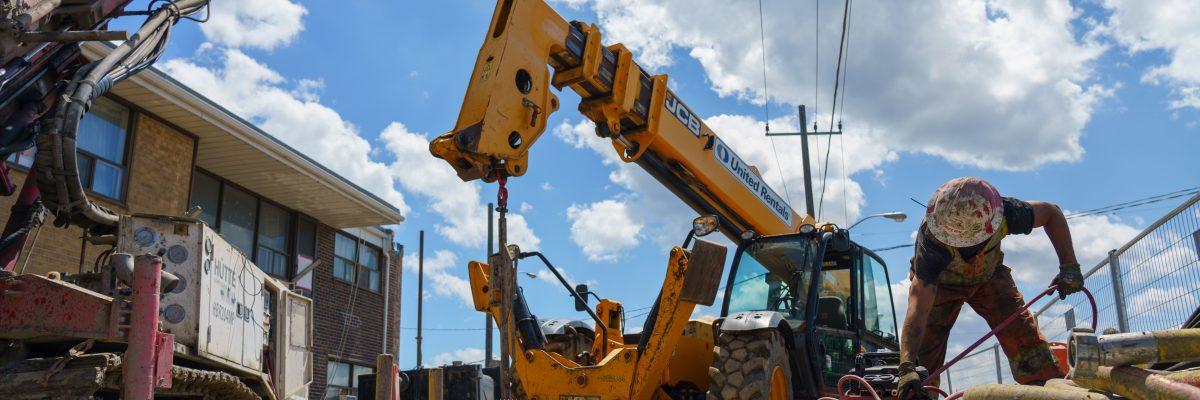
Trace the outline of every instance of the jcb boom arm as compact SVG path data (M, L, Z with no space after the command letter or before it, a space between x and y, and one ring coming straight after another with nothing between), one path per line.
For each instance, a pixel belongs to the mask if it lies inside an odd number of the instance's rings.
M798 215L761 177L756 167L749 166L667 87L667 75L650 75L634 61L631 52L620 44L602 46L600 30L593 24L566 21L542 0L501 0L496 7L485 41L481 47L455 129L431 141L430 152L450 163L462 180L494 181L500 176L521 176L528 170L528 151L545 131L549 115L559 108L558 98L549 89L569 87L583 99L578 110L597 124L597 135L611 139L615 151L624 161L637 163L698 213L720 215L721 231L737 243L748 230L759 235L775 235L794 232L803 224L815 222L811 217Z

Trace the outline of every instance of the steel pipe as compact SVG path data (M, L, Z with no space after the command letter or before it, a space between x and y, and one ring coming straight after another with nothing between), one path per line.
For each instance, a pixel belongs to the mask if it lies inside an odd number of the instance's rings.
M986 384L972 387L964 391L961 398L965 400L1047 400L1111 400L1103 394L1036 386L992 384Z
M1087 388L1100 391L1113 393L1134 400L1171 400L1196 399L1200 398L1200 388L1172 380L1165 377L1140 368L1125 366L1117 367L1099 367L1095 376L1088 377L1080 376L1073 376L1073 380L1080 385Z
M128 345L124 358L122 369L122 398L133 400L148 400L153 398L155 383L155 350L157 338L160 286L160 274L162 270L162 259L152 255L141 255L134 258L132 309L128 334Z
M64 31L60 32L52 31L39 31L37 32L23 32L17 35L20 41L32 43L49 42L69 42L92 41L112 41L129 40L129 35L127 31Z
M1141 332L1098 336L1089 330L1076 330L1072 332L1069 344L1070 361L1074 376L1093 377L1100 366L1123 366L1150 363L1168 363L1200 359L1200 329L1179 329L1172 330Z

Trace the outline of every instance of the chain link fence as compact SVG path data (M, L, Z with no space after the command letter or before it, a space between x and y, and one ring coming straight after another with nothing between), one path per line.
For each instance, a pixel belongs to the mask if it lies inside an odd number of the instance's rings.
M1093 318L1097 318L1099 332L1130 332L1178 328L1200 308L1200 193L1190 198L1148 227L1121 248L1110 251L1107 258L1086 272L1085 286L1095 295L1098 315L1093 316L1085 296L1072 296L1062 301L1055 298L1036 313L1040 329L1051 342L1066 342L1072 329L1076 327L1089 327ZM940 387L951 392L982 384L997 383L1014 383L1007 359L997 344L976 351L949 369L943 376Z

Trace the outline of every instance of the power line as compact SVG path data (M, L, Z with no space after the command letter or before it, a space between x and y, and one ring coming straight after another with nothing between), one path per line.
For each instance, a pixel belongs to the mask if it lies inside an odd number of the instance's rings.
M847 168L845 163L844 150L845 145L843 136L839 136L839 150L840 166L842 174L843 207L844 221L849 223L848 210L848 200L847 187L848 177ZM847 67L842 77L842 89L841 104L838 108L841 116L844 117L845 111L845 103L847 95L847 85L849 68L849 64L848 60L850 52L850 45L849 22L847 22L847 30L845 42L845 62ZM852 0L850 0L847 10L848 13L852 11ZM848 14L847 21L850 21Z
M912 247L915 245L910 243L908 244L904 244L891 246L880 248L872 249L872 251L877 253L892 250L910 247Z
M767 76L767 53L765 45L765 26L763 17L762 0L758 0L758 6L760 25L760 40L762 56L762 66L763 84L764 102L763 106L764 110L764 117L765 131L768 135L768 139L775 159L776 167L785 195L786 201L791 205L790 195L790 191L787 186L786 179L782 171L784 168L780 162L774 138L769 136L770 131L769 122L770 121L769 114L770 101Z
M1124 202L1077 212L1066 215L1066 219L1071 219L1086 216L1114 213L1114 212L1156 203L1189 195L1194 195L1200 193L1200 187L1193 187L1168 193L1145 197L1134 200Z
M845 0L844 4L843 17L841 31L841 36L839 40L839 49L835 73L835 84L832 96L831 116L829 132L833 130L838 111L837 107L838 95L842 74L842 67L848 38L847 38L850 10L850 0ZM821 191L818 210L818 220L823 213L823 201L827 185L828 169L832 137L832 135L827 138L824 166L822 176L822 180Z

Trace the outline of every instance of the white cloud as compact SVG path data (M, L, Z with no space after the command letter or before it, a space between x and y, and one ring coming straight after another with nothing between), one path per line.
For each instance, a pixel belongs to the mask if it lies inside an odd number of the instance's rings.
M573 9L581 9L583 5L587 4L590 0L552 0L554 3L563 4Z
M523 213L527 213L533 209L533 207L530 203L522 201L520 203L518 208L519 212Z
M869 130L856 130L851 134L832 140L828 163L824 161L825 154L814 150L826 148L827 141L820 138L809 139L813 162L814 203L823 221L834 221L844 226L858 217L866 203L862 187L850 178L856 174L865 171L880 171L884 164L897 159L897 155L882 144L877 132ZM804 215L804 194L803 163L800 157L789 156L799 145L799 137L776 138L772 145L772 139L763 135L763 121L743 115L718 115L706 119L705 123L747 162L759 168L761 174L777 192L789 198L793 208ZM779 132L799 130L797 117L788 116L771 120L772 129ZM844 165L839 150L846 155ZM819 200L824 189L824 201Z
M596 261L614 262L620 259L623 251L635 247L640 243L642 224L632 217L627 203L610 200L606 200L582 206L574 204L567 209L567 216L571 223L571 240L579 246L589 261Z
M616 155L608 139L597 137L594 133L594 123L585 119L573 124L566 120L553 130L555 136L578 149L587 149L601 157L602 163L613 168L608 179L624 191L614 197L603 201L619 204L630 214L629 218L640 225L637 233L661 247L677 244L690 228L690 222L697 214L693 211L646 172L636 165L624 163ZM576 205L576 207L589 208L597 203L584 206Z
M1143 82L1170 87L1174 98L1168 103L1171 109L1191 108L1200 110L1200 24L1200 3L1189 0L1179 0L1148 2L1125 0L1105 0L1104 7L1113 12L1100 31L1109 35L1126 48L1131 53L1162 51L1168 60L1165 64L1153 66L1144 71Z
M661 247L677 244L690 227L688 222L697 214L637 165L621 162L609 140L595 136L593 122L586 120L575 123L565 121L553 130L555 136L576 148L587 149L600 156L603 163L612 167L609 179L625 191L605 201L624 205L633 219L645 225L642 232ZM803 174L801 158L787 155L786 149L795 148L798 138L776 139L775 147L786 152L776 159L770 138L754 132L762 132L762 121L743 115L718 115L704 120L744 160L760 169L761 174L776 192L788 198L793 208L803 214ZM824 201L818 203L823 205L822 219L843 224L858 217L866 203L862 187L850 177L862 171L879 170L886 163L896 159L897 155L880 144L871 131L861 131L861 134L836 139L833 146L845 146L845 165L837 151L831 151L828 164L814 160L814 171L829 169ZM797 118L790 116L771 120L771 126L778 131L798 130ZM812 139L813 148L825 148L824 140ZM822 179L818 175L814 182L818 194L821 189ZM814 157L823 160L824 152Z
M1057 275L1059 263L1055 252L1047 237L1042 229L1036 229L1029 235L1012 235L1004 240L1002 249L1005 253L1005 264L1012 268L1014 278L1017 282L1043 288ZM1110 250L1118 248L1138 234L1140 230L1123 222L1114 216L1082 216L1068 220L1077 257L1085 273L1106 256Z
M540 187L543 191L550 191L554 189L553 185L549 182L543 182Z
M487 209L481 193L483 186L477 182L462 182L446 162L431 156L428 149L429 139L423 134L411 132L402 124L397 122L389 125L380 135L388 150L396 156L396 160L390 167L390 171L405 189L421 194L429 199L428 207L444 219L434 227L438 233L455 243L469 247L480 247L486 242L487 228ZM540 239L535 235L522 215L509 213L507 217L508 241L526 250L540 249Z
M555 288L562 288L561 283L554 274L545 268L540 268L534 275L534 277ZM587 285L593 290L596 288L597 281L591 280L580 281L573 277L570 273L560 266L558 267L558 271L572 288L581 282Z
M317 95L320 85L319 80L301 80L294 84L275 71L237 50L217 50L210 46L202 46L193 59L171 59L159 65L171 76L235 113L253 122L268 133L334 171L381 197L406 214L410 209L403 195L394 188L392 175L387 165L371 160L372 145L359 134L357 127L342 118L338 112L320 103Z
M427 296L431 294L443 297L450 297L457 298L464 306L473 307L472 296L468 279L463 277L467 275L466 263L460 263L456 254L448 250L437 250L431 257L427 257L424 263L424 271L432 290ZM414 252L405 256L404 268L414 275L418 273L420 266L418 262L419 254Z
M459 361L465 363L475 363L484 361L485 357L485 353L482 349L470 347L439 354L433 357L433 361L436 366L448 365L455 361Z
M210 7L211 17L209 21L198 26L208 39L214 42L232 47L247 47L268 50L287 45L297 38L304 27L302 20L307 11L302 5L286 0L257 0L251 1L242 0L238 1L217 1Z
M1046 163L1078 161L1084 153L1078 141L1099 100L1111 94L1111 89L1094 85L1092 64L1105 48L1093 41L1077 39L1072 24L1080 15L1066 0L1035 2L1004 1L953 1L896 2L867 0L853 9L848 64L846 129L876 132L868 136L889 148L933 154L958 164L1002 170L1029 170ZM648 70L657 71L676 62L677 54L686 54L701 65L712 89L722 96L733 96L760 104L764 101L757 7L742 2L666 0L651 4L629 0L597 0L591 4L609 41L625 43ZM772 102L813 105L814 38L811 2L766 2L764 12ZM833 84L833 66L840 29L839 6L822 13L819 26L821 42L820 111L827 111ZM819 118L823 126L829 119L827 113ZM797 24L811 27L807 30L794 29Z

